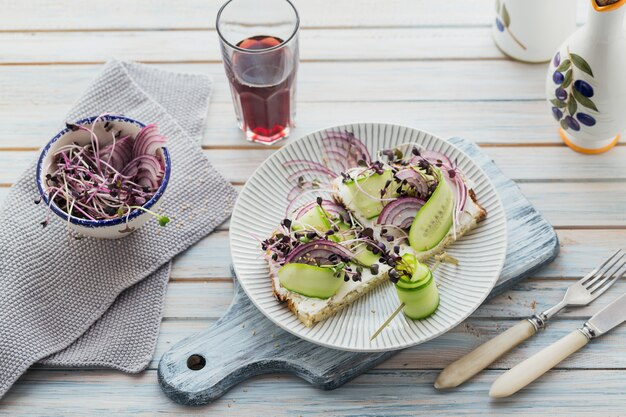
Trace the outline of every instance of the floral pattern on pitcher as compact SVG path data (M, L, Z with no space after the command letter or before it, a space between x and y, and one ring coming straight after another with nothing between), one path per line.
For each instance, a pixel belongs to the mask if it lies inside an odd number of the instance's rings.
M552 61L552 65L555 69L552 78L555 85L554 96L550 101L553 105L552 114L564 130L571 129L578 132L581 128L580 124L590 127L596 125L596 119L589 113L593 112L600 113L597 107L591 99L594 95L594 89L589 83L580 77L585 74L593 79L593 72L586 60L579 55L569 52L569 46L566 50L567 56L561 61L561 53L557 52Z
M504 4L504 0L496 0L496 15L497 13L496 22L496 26L499 32L507 32L510 36L522 49L526 50L528 48L510 31L511 18L505 3Z

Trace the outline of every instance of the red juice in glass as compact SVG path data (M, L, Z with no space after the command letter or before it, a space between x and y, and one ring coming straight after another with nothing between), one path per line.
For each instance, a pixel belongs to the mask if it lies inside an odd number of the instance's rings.
M250 141L271 144L288 136L295 114L295 85L298 62L298 18L296 10L288 0L269 0L261 7L258 2L249 0L231 0L224 5L218 15L217 27L220 35L226 73L230 84L238 124ZM251 14L251 10L259 12Z

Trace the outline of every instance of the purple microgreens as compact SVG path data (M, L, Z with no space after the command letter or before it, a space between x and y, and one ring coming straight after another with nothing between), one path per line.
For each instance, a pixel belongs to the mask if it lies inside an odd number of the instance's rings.
M89 127L68 123L66 127L72 131L86 131L89 135L89 142L83 146L76 142L59 147L52 156L52 163L44 182L44 190L49 197L49 205L54 203L68 214L68 221L71 216L89 220L103 220L126 217L127 223L132 210L142 210L156 217L160 225L164 226L169 222L168 218L141 207L154 196L164 176L164 162L158 151L165 144L165 138L157 133L155 125L149 125L141 129L135 138L123 135L122 130L118 129L114 132L115 123L111 121L102 122L103 115L96 118ZM101 124L110 136L110 145L104 146L106 142L104 137L98 137L95 131ZM47 217L43 225L49 222Z

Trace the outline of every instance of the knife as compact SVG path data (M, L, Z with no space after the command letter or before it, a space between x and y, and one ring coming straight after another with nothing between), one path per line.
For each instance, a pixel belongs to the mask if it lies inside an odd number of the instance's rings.
M592 339L596 338L608 332L626 320L626 293L617 299L590 318L581 328L576 330L517 365L499 377L492 385L489 393L491 397L498 398L510 396L531 383L569 356L583 347Z
M626 264L626 252L619 249L598 267L568 287L563 299L555 305L539 314L535 315L531 318L520 322L447 366L438 376L434 385L436 389L443 389L456 387L473 377L503 355L534 335L540 329L544 328L549 319L566 307L587 305L603 294L607 290L626 272L622 270Z

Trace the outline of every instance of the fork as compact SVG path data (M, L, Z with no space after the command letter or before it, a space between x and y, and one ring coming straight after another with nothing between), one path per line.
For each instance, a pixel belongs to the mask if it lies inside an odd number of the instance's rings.
M447 366L439 375L434 385L438 389L457 387L477 374L506 353L532 336L540 329L544 328L548 320L566 307L587 305L597 298L615 283L620 276L619 272L626 263L626 252L619 249L602 264L568 288L563 298L559 303L539 314L535 314L532 318L524 320Z

